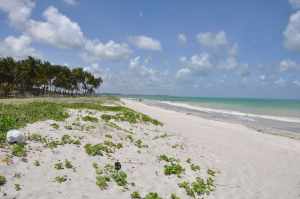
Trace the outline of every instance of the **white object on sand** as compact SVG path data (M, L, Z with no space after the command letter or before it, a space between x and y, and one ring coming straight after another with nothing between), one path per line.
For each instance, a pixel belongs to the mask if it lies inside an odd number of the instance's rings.
M24 134L20 131L15 129L11 130L10 129L7 133L6 139L8 143L12 144L13 143L23 143L25 142L25 138Z

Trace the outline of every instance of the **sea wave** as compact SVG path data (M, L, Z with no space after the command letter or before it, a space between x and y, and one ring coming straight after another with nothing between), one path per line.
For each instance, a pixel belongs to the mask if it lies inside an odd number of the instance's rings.
M292 117L282 117L269 115L265 115L249 113L242 112L236 111L227 110L223 109L215 109L198 106L189 105L189 104L175 102L165 101L160 101L160 103L167 104L173 106L185 108L203 112L212 113L226 114L229 115L244 117L253 118L259 118L273 120L287 122L300 123L300 118Z

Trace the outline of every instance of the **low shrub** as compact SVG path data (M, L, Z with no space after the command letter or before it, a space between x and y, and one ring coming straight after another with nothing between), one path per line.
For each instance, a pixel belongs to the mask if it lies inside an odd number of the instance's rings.
M147 194L144 199L162 199L157 193L151 192Z
M25 157L26 155L26 149L25 144L13 144L11 148L12 154L13 155L19 157Z
M131 193L131 199L141 199L142 198L140 194L138 193L140 192L135 191Z
M87 115L88 116L85 116L82 118L84 122L85 121L94 122L98 122L98 118Z
M6 184L6 180L5 176L0 175L0 186L4 186L2 185Z

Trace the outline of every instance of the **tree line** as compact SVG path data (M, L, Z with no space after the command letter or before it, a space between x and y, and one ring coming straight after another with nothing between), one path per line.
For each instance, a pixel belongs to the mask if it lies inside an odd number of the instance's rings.
M44 61L31 57L18 61L11 57L5 57L0 59L0 96L4 97L15 96L47 96L56 95L67 96L90 95L95 93L95 91L103 82L102 77L95 77L94 75L80 67L70 69L68 66L54 65L47 61Z

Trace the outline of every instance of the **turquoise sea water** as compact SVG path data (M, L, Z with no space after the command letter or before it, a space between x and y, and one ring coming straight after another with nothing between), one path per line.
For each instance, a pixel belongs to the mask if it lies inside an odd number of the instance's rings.
M129 96L128 97L145 99L147 100L164 101L171 102L182 103L194 106L204 107L206 108L226 110L235 111L246 113L251 113L255 114L276 116L295 117L300 118L300 100L273 99L263 99L241 98L220 98L198 97L184 97L162 96L146 96Z

